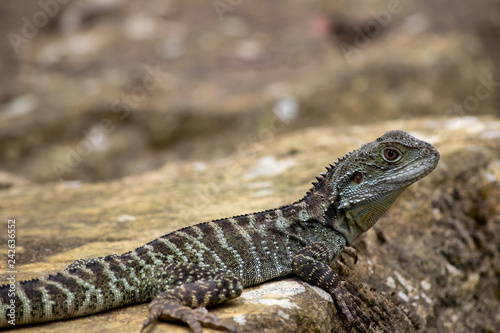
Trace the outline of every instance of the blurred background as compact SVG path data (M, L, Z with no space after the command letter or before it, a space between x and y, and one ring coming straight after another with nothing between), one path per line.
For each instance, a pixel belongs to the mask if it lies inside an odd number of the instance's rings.
M0 131L0 187L8 187L11 178L18 177L36 182L67 180L103 181L148 171L170 162L185 159L201 161L222 157L275 136L309 126L351 126L394 119L460 117L465 121L472 116L488 114L500 117L500 0L467 1L463 0L423 1L390 0L350 1L274 1L218 0L208 1L152 0L147 1L111 0L68 1L41 0L37 1L1 1L0 9Z

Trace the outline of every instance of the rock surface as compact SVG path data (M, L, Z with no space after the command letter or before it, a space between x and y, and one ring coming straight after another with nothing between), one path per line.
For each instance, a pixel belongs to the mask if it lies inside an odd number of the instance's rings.
M333 127L314 127L277 137L269 130L257 140L250 140L232 155L206 163L181 162L164 165L160 169L143 174L101 183L69 182L34 184L16 178L0 191L0 218L4 227L8 219L16 218L16 246L17 280L29 279L61 270L75 259L124 252L175 229L216 218L273 208L299 199L309 188L314 177L339 156L379 136L389 129L402 129L434 144L442 155L438 168L430 175L409 188L378 223L355 243L360 260L355 266L350 258L335 267L351 291L361 297L363 309L377 321L373 332L494 332L500 325L500 206L500 121L492 118L461 117L442 119L425 118L385 122L367 126ZM243 296L211 310L226 321L238 325L238 332L348 332L349 328L327 294L294 278L271 282L245 290ZM99 332L103 331L138 332L147 313L147 304L141 304L87 317L22 328L17 332ZM158 323L147 332L190 332L184 325ZM7 259L5 250L0 252L0 272L5 272ZM0 242L5 245L7 233L1 232Z

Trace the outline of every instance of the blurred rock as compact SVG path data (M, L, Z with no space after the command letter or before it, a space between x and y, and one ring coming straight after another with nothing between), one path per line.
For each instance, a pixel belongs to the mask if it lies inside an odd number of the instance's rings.
M15 118L0 116L0 168L39 182L59 180L50 165L62 161L51 159L52 152L61 146L74 146L85 139L84 133L106 118L113 119L114 129L109 135L110 148L100 155L90 154L67 175L68 179L104 180L153 169L166 162L187 159L202 160L226 156L257 134L268 129L281 105L295 115L279 125L275 135L321 124L349 125L423 116L445 117L456 116L498 115L500 100L498 91L500 48L500 4L499 0L463 1L430 1L407 2L374 0L353 2L344 0L306 2L293 0L277 3L223 2L228 4L223 11L211 2L193 3L151 0L139 3L127 0L77 1L50 7L24 2L4 2L0 4L0 21L9 38L0 40L0 106L4 111L15 106ZM157 68L170 77L142 92L147 68ZM20 96L28 96L36 102L22 108L10 103Z

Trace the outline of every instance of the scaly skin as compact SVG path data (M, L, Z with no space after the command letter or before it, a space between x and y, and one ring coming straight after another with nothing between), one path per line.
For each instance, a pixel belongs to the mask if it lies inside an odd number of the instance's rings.
M389 131L375 141L364 145L328 167L311 189L301 200L281 208L203 223L169 233L127 253L77 260L59 274L17 283L15 295L9 295L9 285L0 286L0 327L38 323L92 314L128 304L151 301L149 306L150 314L144 324L145 328L157 319L182 321L188 324L194 332L201 333L203 325L233 332L236 328L222 322L216 316L199 310L204 307L222 303L241 294L244 287L255 285L274 278L295 275L303 280L322 288L331 295L349 322L362 333L371 320L361 311L329 265L341 255L345 246L349 245L361 234L371 228L394 201L409 185L429 174L437 165L440 155L434 147L401 131ZM8 308L13 300L16 309Z

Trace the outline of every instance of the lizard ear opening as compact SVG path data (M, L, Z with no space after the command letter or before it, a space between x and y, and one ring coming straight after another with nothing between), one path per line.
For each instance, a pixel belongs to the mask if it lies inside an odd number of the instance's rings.
M353 174L353 178L352 179L354 183L359 184L363 181L363 174L361 172L357 171Z

